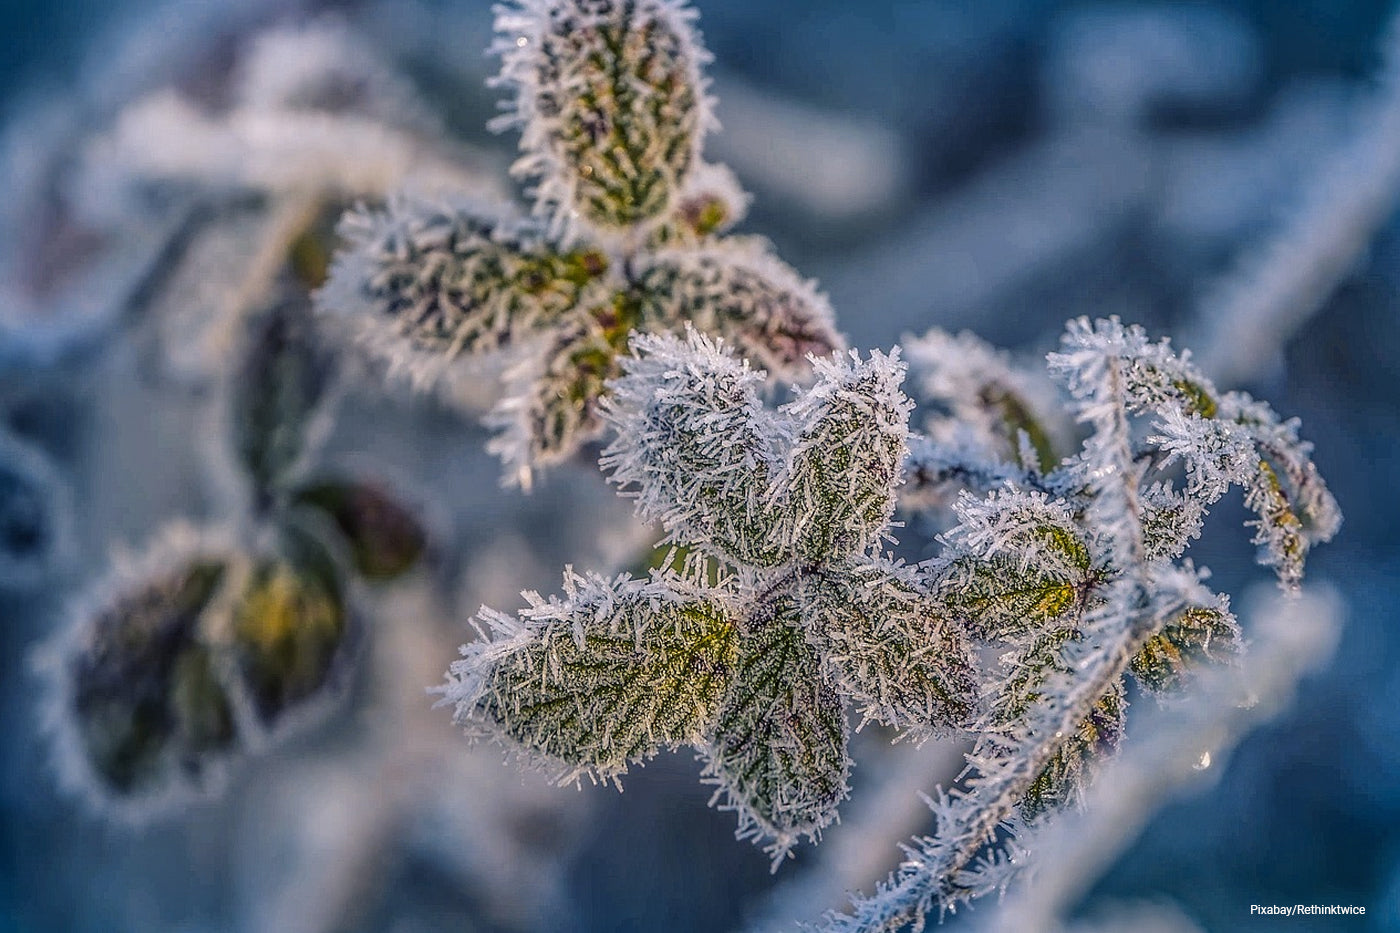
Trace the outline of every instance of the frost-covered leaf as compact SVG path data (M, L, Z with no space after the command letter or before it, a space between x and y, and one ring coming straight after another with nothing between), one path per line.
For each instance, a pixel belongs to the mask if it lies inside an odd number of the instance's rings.
M332 558L315 540L294 528L284 529L281 552L257 561L234 606L227 640L235 671L261 725L272 728L312 699L329 696L341 683L354 635L340 580Z
M1120 681L1100 698L1075 732L1065 738L1052 759L1034 780L1021 803L1021 812L1025 819L1031 820L1079 800L1095 762L1116 750L1123 736L1127 703Z
M686 321L702 332L721 337L746 358L775 378L794 379L809 374L808 353L824 358L845 345L834 327L832 310L823 295L768 251L762 243L728 240L691 248L665 251L650 258L638 274L634 285L642 304L642 317L651 329L678 329Z
M346 214L338 229L347 246L338 253L328 283L317 295L318 306L325 312L352 316L370 346L402 365L431 374L459 354L488 351L557 324L575 310L599 299L598 289L610 266L603 252L584 246L564 250L545 237L534 222L517 219L510 208L463 201L395 198L383 210L357 209Z
M598 405L604 394L606 381L620 374L619 348L591 320L579 318L560 330L537 357L524 360L508 375L506 392L487 421L502 431L487 445L527 486L532 468L559 463L569 458L584 444L598 437L603 427Z
M662 582L567 575L564 600L526 593L530 606L516 617L484 609L479 619L484 638L462 647L463 658L452 664L443 700L454 705L456 721L471 730L508 738L544 760L565 765L570 775L616 776L665 747L700 742L735 674L737 633L725 606Z
M923 397L947 410L952 419L934 425L942 435L955 423L960 429L971 429L1003 459L1018 459L1019 437L1023 431L1035 454L1035 464L1022 462L1021 466L1050 470L1060 461L1053 435L1058 425L1054 411L1042 401L1051 397L1043 380L1012 365L1008 354L998 351L971 333L964 332L955 336L935 328L920 338L907 338L903 344Z
M1082 636L1072 621L1059 624L1045 627L1021 639L1015 650L1004 659L1005 673L992 698L990 722L998 730L1014 730L1043 696L1055 678L1072 673L1072 666L1066 657L1066 648Z
M764 378L701 334L691 332L684 342L670 336L639 336L633 339L633 356L623 361L625 375L612 383L612 394L602 405L603 416L617 434L600 462L612 472L612 481L637 498L638 513L645 519L662 521L674 541L694 546L719 557L757 566L771 566L785 558L778 535L780 515L771 500L769 484L774 472L775 447L785 439L782 427L764 408L757 394Z
M858 553L876 544L887 532L895 504L895 487L900 483L907 450L908 418L913 406L900 388L905 369L896 352L888 356L876 350L863 362L854 351L849 356L815 361L816 382L779 412L793 422L796 439L781 481L795 527L792 533L794 556L803 563L817 563Z
M369 480L331 480L317 481L301 489L292 497L295 502L316 508L327 515L348 544L354 567L363 576L372 580L388 580L405 573L416 564L427 543L426 531L418 517L398 500L386 486Z
M1156 483L1144 490L1141 500L1142 510L1142 525L1146 557L1151 561L1172 560L1181 556L1192 540L1200 536L1206 510L1199 498L1174 491L1167 483Z
M978 687L970 642L958 622L940 615L937 606L915 586L907 571L891 562L882 560L835 565L806 577L801 584L801 610L808 637L821 656L827 677L858 706L865 718L920 736L966 725L975 709Z
M1283 587L1292 590L1301 582L1306 556L1313 545L1330 540L1340 528L1342 513L1311 459L1312 444L1299 439L1297 418L1282 422L1269 406L1242 393L1228 393L1222 401L1221 416L1240 426L1254 443L1258 455L1244 481L1246 505L1256 514L1254 543L1260 546L1260 563L1274 568Z
M1219 662L1233 660L1242 648L1239 627L1230 611L1218 606L1193 606L1183 610L1169 620L1159 633L1151 638L1131 663L1131 671L1144 688L1154 692L1169 692L1179 688L1193 669L1207 662Z
M215 761L231 752L239 738L231 700L218 675L215 657L207 641L207 615L229 571L229 562L217 554L190 554L172 565L154 568L146 579L123 582L116 591L100 599L93 616L83 621L70 653L62 662L67 684L61 714L69 719L81 753L99 793L117 799L148 797L179 783L197 783Z
M1178 354L1172 350L1168 338L1152 342L1139 325L1125 325L1116 317L1091 321L1085 316L1071 321L1062 340L1062 350L1048 356L1051 373L1061 379L1077 398L1084 398L1104 381L1107 366L1120 364L1125 396L1131 415L1174 410L1186 416L1207 419L1216 417L1218 393L1212 383L1190 361L1189 351Z
M1074 609L1097 576L1091 553L1069 507L1039 492L1021 492L1007 487L980 498L964 493L955 509L961 522L945 534L950 560L938 575L937 591L943 603L967 624L970 631L983 640L995 640L1037 631Z
M694 13L677 0L516 0L497 8L497 50L504 62L498 84L511 88L515 95L507 113L494 123L493 128L520 128L522 154L513 171L535 179L536 212L551 217L551 230L569 237L580 218L603 230L622 231L665 216L699 160L703 134L714 122L700 67L709 59L692 31Z
M848 792L847 722L840 697L823 675L821 660L805 639L800 611L792 593L778 593L747 624L741 636L738 661L706 751L708 777L717 785L721 808L738 812L740 838L771 839L770 853L779 861L802 834L812 838L835 818L838 805Z
M248 324L245 348L231 382L233 440L239 461L249 474L256 506L260 511L269 505L280 485L289 479L313 443L320 409L335 377L335 362L330 352L319 344L308 309L296 299L286 299L255 318Z

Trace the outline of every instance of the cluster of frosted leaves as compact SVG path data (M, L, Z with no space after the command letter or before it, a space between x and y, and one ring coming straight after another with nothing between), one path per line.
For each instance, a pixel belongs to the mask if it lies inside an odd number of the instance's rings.
M74 612L73 623L50 652L55 688L51 716L64 772L92 803L109 813L139 818L215 788L224 762L292 729L329 705L346 681L363 627L349 597L355 577L374 582L394 578L414 567L428 542L420 520L383 484L367 478L310 473L305 465L323 419L332 373L311 331L308 308L279 301L248 323L239 357L231 365L226 439L249 512L240 535L175 526L160 534L144 556L94 588Z
M761 238L725 236L746 212L749 199L729 168L702 160L703 136L714 123L702 68L709 59L693 27L695 12L679 0L514 0L497 8L495 46L503 67L495 83L513 92L494 128L520 130L522 155L513 172L534 180L532 216L523 220L508 206L456 201L391 200L383 209L359 209L347 215L340 230L345 243L317 300L322 310L346 316L363 332L365 345L423 384L434 381L459 356L507 349L515 355L507 372L505 395L488 420L500 432L490 446L505 462L507 482L529 483L533 469L564 461L604 431L597 407L608 381L620 375L632 332L679 334L690 325L724 339L778 380L810 377L808 355L824 356L844 346L824 296L776 257Z
M689 324L722 335L784 379L808 374L807 354L825 355L842 345L825 298L755 239L729 240L706 236L622 261L602 247L576 241L572 248L548 237L535 221L508 217L509 210L470 202L397 199L382 209L348 213L340 228L347 247L338 254L317 304L354 321L366 345L423 382L434 380L456 357L508 348L517 356L507 376L505 396L488 420L501 431L492 446L516 476L528 476L529 468L561 462L603 431L597 408L609 380L619 375L632 332L676 332Z
M715 124L701 68L710 60L693 28L695 13L677 0L516 0L497 8L497 51L504 63L497 83L514 90L514 99L492 128L519 128L522 154L513 171L534 181L535 214L547 218L551 233L568 238L585 229L597 235L624 235L662 223L677 207L694 171L700 166L704 133Z
M1142 450L1153 455L1158 472L1169 477L1169 468L1179 465L1186 475L1184 489L1176 493L1165 480L1144 492L1143 541L1149 552L1178 553L1199 530L1199 517L1233 485L1244 489L1246 504L1253 512L1260 563L1273 568L1284 589L1295 590L1302 578L1306 556L1312 546L1330 540L1340 526L1341 513L1311 459L1312 445L1299 437L1297 419L1283 420L1267 405L1241 392L1220 392L1190 361L1189 353L1174 354L1167 340L1152 343L1140 327L1123 325L1115 318L1093 322L1083 318L1071 322L1060 353L1050 354L1050 367L1078 400L1088 398L1111 365L1122 377L1128 416L1145 420L1149 433ZM1187 520L1171 522L1174 513Z
M219 534L169 528L144 557L92 590L54 655L55 696L51 712L64 777L97 808L122 817L141 818L217 787L225 763L240 752L260 744L301 715L308 699L333 689L345 665L349 622L337 579L328 576L309 548L280 541L254 554ZM310 619L335 631L321 652L306 651Z
M913 462L942 482L961 481L965 488L952 509L957 523L943 536L947 548L930 575L936 599L975 637L1005 646L999 682L992 687L981 730L987 767L1047 738L1044 729L1066 736L1021 799L1022 815L1032 818L1078 797L1093 759L1114 748L1123 729L1123 675L1131 673L1149 693L1180 688L1197 665L1231 659L1239 650L1240 634L1226 601L1198 584L1166 586L1174 574L1196 581L1194 569L1173 565L1200 531L1203 516L1231 485L1241 485L1256 516L1262 563L1274 568L1286 589L1298 585L1307 548L1335 533L1339 516L1292 422L1281 422L1271 409L1239 393L1221 393L1183 356L1114 320L1071 322L1062 352L1050 356L1051 371L1065 383L1092 432L1081 453L1048 472L1005 461L977 463L974 445L940 444L928 438ZM1055 727L1058 698L1101 644L1093 629L1105 619L1129 631L1128 619L1147 613L1157 625L1097 697L1080 698L1084 714L1070 730ZM1120 499L1108 495L1115 481L1134 486ZM1139 577L1156 581L1143 591L1124 582ZM1286 464L1287 480L1279 480L1273 464ZM1104 440L1121 433L1119 449ZM978 481L993 487L975 494Z
M564 600L532 603L518 618L487 612L485 638L464 648L445 689L464 725L478 725L562 766L566 774L614 775L663 746L687 743L700 747L720 805L739 814L740 836L768 840L776 860L830 823L847 791L847 708L918 737L961 726L973 716L977 691L970 642L957 622L931 610L916 574L876 552L887 532L900 473L910 404L899 389L904 369L896 356L836 356L815 362L816 382L775 412L762 404L763 375L693 329L685 338L638 335L601 411L618 436L603 456L614 481L636 498L641 516L664 523L670 542L688 551L682 569L657 571L649 582L567 579ZM666 712L658 704L673 697L690 704L694 719Z
M1189 359L1117 320L1071 321L1060 352L1049 355L1050 370L1070 394L1070 410L1090 429L1080 451L1050 467L986 443L986 429L918 438L908 463L926 485L952 501L953 526L942 537L946 547L939 559L923 567L926 587L939 611L1003 652L973 729L979 736L961 786L935 800L938 834L916 840L903 867L870 898L858 898L850 914L829 917L831 930L894 930L1006 885L1021 859L1014 836L1021 825L1080 799L1097 760L1114 749L1124 733L1127 677L1151 695L1181 689L1201 664L1230 661L1241 649L1240 632L1226 598L1205 588L1205 574L1182 557L1208 509L1232 486L1241 486L1255 518L1261 563L1274 569L1285 590L1297 587L1308 548L1333 536L1341 520L1294 421L1282 421L1270 408L1240 393L1220 393ZM985 360L948 367L930 392L954 410L965 372L987 369ZM1030 430L1021 427L1019 453L1035 452ZM974 356L970 343L943 340L943 355L956 344ZM975 405L963 413L976 421ZM1016 424L1002 409L1003 424Z

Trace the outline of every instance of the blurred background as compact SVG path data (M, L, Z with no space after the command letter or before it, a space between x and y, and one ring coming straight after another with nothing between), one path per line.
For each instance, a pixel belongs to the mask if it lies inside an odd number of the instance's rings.
M548 473L531 493L502 489L478 419L492 381L470 372L427 396L352 366L337 420L317 458L390 476L422 506L434 540L426 564L408 578L361 593L370 632L339 703L280 742L234 763L222 793L139 829L113 824L59 785L43 723L52 698L41 655L121 547L139 551L168 521L227 522L227 481L205 438L220 427L230 333L293 214L334 178L341 200L374 199L427 176L464 189L505 192L516 139L485 133L499 94L488 89L491 15L486 2L7 0L0 16L0 638L0 931L716 931L813 916L897 865L897 841L931 829L918 796L957 774L958 746L893 747L873 729L860 734L853 794L839 827L772 876L761 850L733 840L733 815L712 811L689 754L664 755L612 787L559 788L465 742L424 690L440 680L478 605L516 609L521 588L556 591L562 565L609 570L635 563L649 539L587 460ZM1400 87L1381 84L1391 3L1369 0L1109 3L1033 0L697 0L723 129L707 146L756 196L743 230L771 237L783 258L823 285L853 346L884 347L934 326L970 331L1028 357L1051 350L1067 318L1115 313L1191 348L1225 387L1244 387L1302 423L1347 518L1341 536L1312 557L1309 576L1339 593L1347 616L1335 657L1302 684L1292 710L1249 736L1201 789L1165 805L1077 909L1091 919L1130 901L1170 905L1179 920L1213 932L1246 926L1249 904L1355 904L1367 916L1288 920L1300 930L1400 930L1400 499L1386 483L1400 464L1400 226ZM1292 223L1330 237L1328 207L1355 202L1335 240L1345 247L1315 297L1272 317L1239 312L1240 268ZM1268 576L1253 564L1239 501L1226 500L1195 553L1221 591L1243 594ZM319 67L344 73L343 95L314 105L357 124L311 124L293 90Z

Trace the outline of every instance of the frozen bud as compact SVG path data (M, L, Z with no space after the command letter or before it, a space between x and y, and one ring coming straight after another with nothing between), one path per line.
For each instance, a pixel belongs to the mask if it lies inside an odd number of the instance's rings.
M234 606L227 639L235 670L262 727L271 729L308 701L328 695L339 686L351 647L352 632L340 582L331 557L310 537L288 530L283 553L258 560Z
M902 481L903 462L907 454L908 419L913 405L900 389L905 370L896 353L888 356L876 351L864 362L852 351L851 356L815 361L817 382L782 410L796 425L797 439L784 477L794 519L796 556L806 563L818 563L863 551L877 543L886 531L895 506L894 488Z
M674 206L699 158L703 134L714 123L701 68L708 58L692 29L695 13L677 0L518 0L498 8L496 25L503 68L497 82L515 92L510 109L493 128L520 128L522 156L514 170L535 179L536 213L551 216L551 232L572 237L579 217L601 231L622 231L663 218Z
M800 835L813 838L836 817L838 805L848 795L848 728L842 700L823 675L821 660L805 638L799 610L792 593L779 593L748 623L742 635L736 671L714 727L706 771L707 778L718 787L723 808L738 812L740 838L772 839L769 850L777 863L787 854Z
M453 663L441 693L455 708L455 721L472 731L508 739L528 753L564 767L567 774L608 778L625 773L629 765L652 757L660 748L701 741L733 676L737 652L735 626L722 605L655 582L568 574L565 578L565 597L546 600L527 592L530 607L513 617L485 609L478 619L484 638L462 648L463 658Z
M216 554L184 553L151 565L145 578L117 584L114 591L97 599L96 610L83 620L59 665L64 685L60 724L71 737L88 785L103 800L123 803L155 800L164 792L191 785L198 787L218 759L232 750L238 739L232 701L219 676L214 654L207 642L209 615L231 569L230 559Z
M426 531L418 518L383 485L370 481L343 481L329 480L310 485L296 493L295 501L319 509L329 517L348 545L354 567L363 576L372 580L392 579L410 570L422 554L427 542Z
M338 254L325 287L316 296L320 310L351 316L372 349L399 365L431 375L462 353L486 352L557 324L578 306L587 290L608 273L608 261L602 252L585 247L564 250L549 242L532 223L511 218L508 210L470 203L394 199L382 210L357 209L346 214L339 228L347 246Z
M669 219L654 230L651 244L657 248L702 242L728 231L746 217L750 199L731 170L722 164L700 163L692 172L684 190L679 193Z
M635 288L642 305L642 319L649 328L678 330L688 322L696 329L723 338L743 356L775 377L790 380L810 375L809 355L826 357L844 346L827 300L814 286L769 252L762 242L718 242L692 248L664 251L651 259L637 277Z

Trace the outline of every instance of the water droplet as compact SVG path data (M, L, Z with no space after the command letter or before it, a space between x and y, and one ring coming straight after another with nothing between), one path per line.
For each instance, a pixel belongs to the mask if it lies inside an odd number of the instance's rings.
M528 38L521 36L516 39L516 43L517 47L524 47L528 45Z

